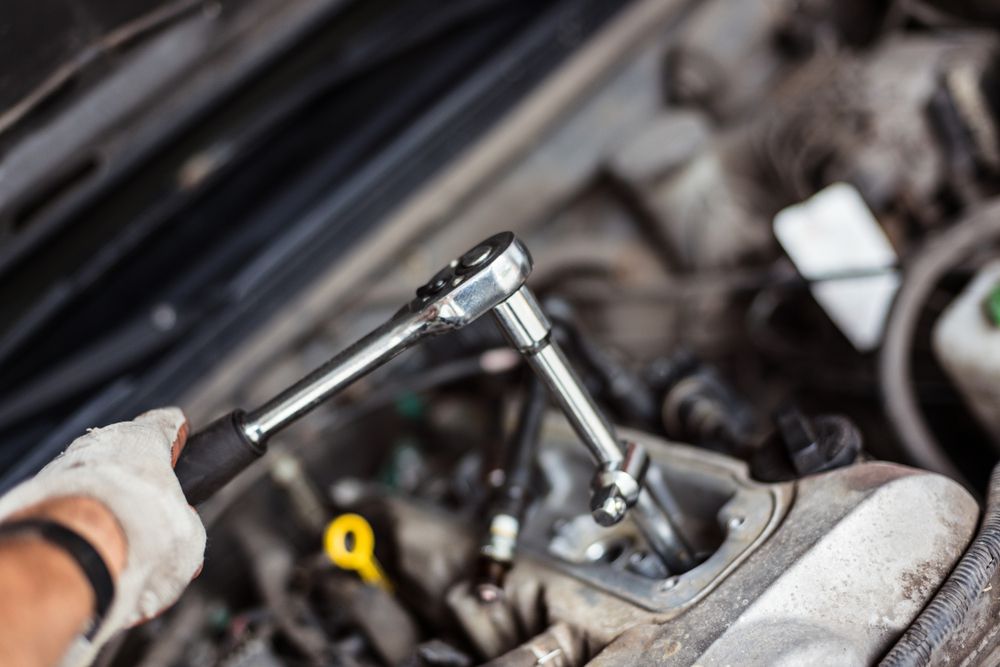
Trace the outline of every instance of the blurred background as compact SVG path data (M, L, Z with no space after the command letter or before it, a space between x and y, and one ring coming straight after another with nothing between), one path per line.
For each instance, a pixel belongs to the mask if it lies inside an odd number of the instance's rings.
M1000 103L997 4L983 0L504 0L252 0L207 2L188 0L15 0L0 11L0 490L35 472L83 430L166 404L181 404L196 427L236 406L255 406L388 317L441 265L491 233L511 229L527 242L537 266L530 279L597 400L619 423L745 461L759 481L785 480L872 457L941 471L981 495L1000 450L1000 264ZM460 466L473 444L496 440L499 409L518 378L505 366L484 369L481 355L504 342L483 325L417 349L288 432L282 443L302 454L319 487L348 472L458 501L475 475ZM819 460L799 458L798 439L834 424L843 440ZM156 646L159 628L128 639L134 656ZM225 651L206 639L200 664L225 664ZM174 653L141 664L187 664ZM241 491L274 472L265 466ZM198 622L215 612L201 600Z

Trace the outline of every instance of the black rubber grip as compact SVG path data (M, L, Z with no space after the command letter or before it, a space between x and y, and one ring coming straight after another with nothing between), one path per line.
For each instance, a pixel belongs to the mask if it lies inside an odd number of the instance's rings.
M237 410L213 422L203 429L189 437L175 468L183 490L190 504L196 505L206 500L259 457L266 451L266 445L252 443L245 435L242 429L243 411Z

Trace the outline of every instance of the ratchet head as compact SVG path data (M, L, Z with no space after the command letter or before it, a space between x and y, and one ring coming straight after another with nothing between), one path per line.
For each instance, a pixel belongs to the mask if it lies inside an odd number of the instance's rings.
M526 247L510 232L502 232L484 240L436 273L427 283L418 288L414 299L400 310L399 316L415 317L421 322L424 335L462 328L487 313L514 294L525 282L532 269L532 260Z

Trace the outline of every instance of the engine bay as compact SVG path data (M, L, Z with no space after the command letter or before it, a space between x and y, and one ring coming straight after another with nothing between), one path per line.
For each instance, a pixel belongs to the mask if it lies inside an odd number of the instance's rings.
M402 321L436 329L358 367L275 429L265 453L197 508L210 532L204 571L171 611L123 637L103 655L103 665L257 667L292 665L452 667L456 666L998 664L997 526L1000 383L1000 186L997 12L988 2L781 0L635 0L612 17L485 134L452 159L303 289L263 320L178 399L196 430L235 408L264 406L318 368L399 333ZM527 269L484 309L485 287L465 301L437 301L481 278L500 254L523 247ZM966 587L960 611L935 612L957 585Z

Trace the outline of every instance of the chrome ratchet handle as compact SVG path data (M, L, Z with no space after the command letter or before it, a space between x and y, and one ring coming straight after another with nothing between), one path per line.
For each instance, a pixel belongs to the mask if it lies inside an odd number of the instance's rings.
M503 232L485 240L438 271L394 317L258 408L247 412L237 410L215 421L190 438L176 466L176 472L189 502L196 504L204 501L265 452L269 438L357 380L426 338L466 326L492 310L522 286L532 270L531 257L524 245L511 233Z

